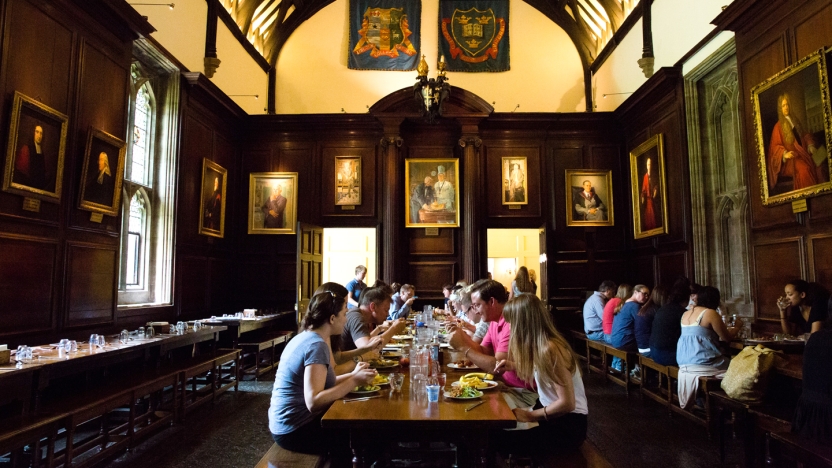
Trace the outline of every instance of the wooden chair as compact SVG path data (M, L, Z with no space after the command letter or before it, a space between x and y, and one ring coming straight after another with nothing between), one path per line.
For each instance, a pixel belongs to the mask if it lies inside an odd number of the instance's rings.
M782 463L785 459L795 462L800 466L805 467L832 467L832 448L813 441L805 440L790 432L771 432L766 435L766 441L770 451L771 458L766 460L768 466L787 466Z
M254 468L327 468L329 464L325 457L288 451L274 443Z

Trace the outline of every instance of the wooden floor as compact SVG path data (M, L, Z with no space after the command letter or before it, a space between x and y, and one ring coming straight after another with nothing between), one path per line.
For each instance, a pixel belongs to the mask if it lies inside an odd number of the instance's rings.
M628 398L621 387L603 383L599 375L585 376L585 383L589 404L589 438L607 460L616 468L710 468L720 466L716 443L708 440L703 428L680 417L669 419L667 409L633 391ZM240 468L253 467L273 443L268 433L267 412L272 383L267 376L259 382L242 382L239 394L229 392L217 401L213 408L196 413L182 425L166 430L108 464L106 468L192 468L208 466L215 468ZM739 450L735 450L729 454L728 466L738 461Z

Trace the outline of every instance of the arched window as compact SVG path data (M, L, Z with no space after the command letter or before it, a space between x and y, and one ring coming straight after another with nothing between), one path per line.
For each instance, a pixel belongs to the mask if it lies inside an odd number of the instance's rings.
M131 181L148 187L152 186L150 178L152 171L153 149L153 137L155 102L150 84L134 73L134 80L139 85L136 93L133 118L132 141L130 156L130 163L128 167L126 177Z
M146 282L145 278L148 244L146 235L149 215L149 204L145 198L143 189L138 189L130 200L128 210L127 222L126 247L123 259L125 266L124 284L127 289L144 289Z

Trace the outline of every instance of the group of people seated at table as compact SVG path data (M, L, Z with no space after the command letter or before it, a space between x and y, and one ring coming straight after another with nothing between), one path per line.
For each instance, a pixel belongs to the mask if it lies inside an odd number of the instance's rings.
M583 309L584 329L588 339L605 342L616 348L641 354L661 365L679 366L678 393L681 408L697 405L696 394L700 375L722 377L729 366L730 358L724 354L720 342L726 343L734 340L743 326L742 319L729 320L720 313L721 299L719 289L695 284L681 277L667 292L659 285L652 292L644 285L631 286L605 281L586 301ZM832 374L829 364L832 360L832 301L829 292L819 284L796 279L786 284L783 295L777 303L782 331L785 335L808 336L804 354L803 390L794 419L794 432L832 443ZM614 359L612 368L622 372L620 360Z
M469 286L462 283L451 286L445 313L450 345L482 370L498 375L516 398L513 411L518 422L536 422L536 426L526 430L500 431L489 438L501 452L516 454L534 454L560 449L579 447L586 437L588 407L581 375L570 346L556 329L547 307L533 294L520 291L511 295L498 281L483 279ZM321 428L321 419L330 405L350 392L354 387L371 383L377 372L368 367L367 360L378 356L383 346L405 330L407 313L415 298L415 287L404 284L397 291L381 282L359 292L355 307L347 309L349 298L356 299L348 289L331 281L320 286L311 298L298 334L286 346L276 374L269 412L269 428L275 442L285 449L301 453L330 454L333 466L348 465L348 440L346 434Z

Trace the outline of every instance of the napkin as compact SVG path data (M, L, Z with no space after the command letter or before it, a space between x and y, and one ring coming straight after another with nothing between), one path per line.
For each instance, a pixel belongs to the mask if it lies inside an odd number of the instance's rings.
M526 406L523 401L512 392L503 392L501 394L506 402L510 409L521 408L531 412L534 406ZM515 428L505 430L527 430L538 426L540 424L536 422L522 422L518 421Z

